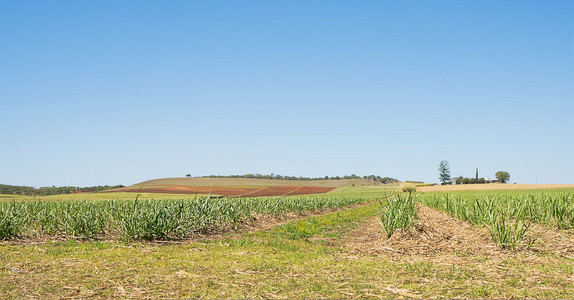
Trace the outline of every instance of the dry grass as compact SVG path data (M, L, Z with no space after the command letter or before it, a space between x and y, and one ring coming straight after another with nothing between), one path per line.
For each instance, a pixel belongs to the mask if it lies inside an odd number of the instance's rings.
M364 253L376 253L392 257L408 255L412 258L435 257L438 252L443 254L470 251L476 254L500 254L499 247L491 240L488 232L485 228L480 229L473 225L450 216L443 212L419 205L418 212L419 219L412 231L399 231L389 239L385 239L381 226L376 219L371 220L352 234L352 238L347 241L347 245L356 251Z
M532 224L529 236L537 238L537 243L529 248L521 248L518 252L514 251L504 250L494 243L486 226L481 228L451 216L446 213L420 204L417 212L419 218L413 230L398 232L389 239L385 239L379 220L375 218L371 219L351 234L350 238L345 240L345 244L355 251L362 253L374 253L386 255L391 257L407 255L413 260L430 258L437 263L440 258L436 254L447 257L447 262L453 262L452 258L447 256L463 253L469 253L480 256L501 257L518 253L534 255L544 253L574 259L574 230L562 230L538 224ZM461 264L467 261L460 261Z
M422 273L428 279L449 283L448 279L429 267L451 267L453 272L458 274L460 281L453 281L445 286L446 297L474 298L478 296L497 297L518 297L545 298L553 292L564 291L566 286L573 287L572 264L574 257L574 232L555 229L535 224L532 235L539 237L539 242L531 248L523 248L518 251L503 250L495 244L486 228L479 228L442 212L420 205L419 210L419 220L414 229L406 232L399 232L388 239L384 239L384 233L377 219L373 218L357 229L343 243L352 255L370 256L402 263L415 273ZM434 297L438 292L424 285L429 284L423 281L416 289L419 295ZM468 276L469 272L479 276ZM484 290L486 284L491 291ZM571 290L567 295L572 298ZM491 292L497 290L498 294Z
M574 184L507 184L493 183L491 184L476 184L454 185L421 186L417 187L417 192L442 192L465 191L495 190L522 190L545 189L570 188L574 188Z

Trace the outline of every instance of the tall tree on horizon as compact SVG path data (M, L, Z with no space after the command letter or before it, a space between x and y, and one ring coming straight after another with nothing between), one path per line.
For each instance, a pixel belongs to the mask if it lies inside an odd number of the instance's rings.
M450 172L449 164L448 161L444 160L446 161L441 161L438 171L439 171L439 180L440 180L442 185L446 185L451 179Z
M498 180L502 183L506 183L510 178L510 176L508 172L504 171L497 171L495 175Z

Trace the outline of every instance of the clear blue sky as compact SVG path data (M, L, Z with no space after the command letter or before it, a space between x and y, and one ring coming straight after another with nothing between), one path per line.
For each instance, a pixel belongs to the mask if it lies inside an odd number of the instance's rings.
M477 167L483 177L493 177L497 170L509 171L513 183L574 183L574 1L154 1L132 1L0 1L0 183L36 186L130 184L149 179L168 177L256 173L301 176L378 175L407 180L438 181L438 167L441 160L449 161L452 175L474 176Z

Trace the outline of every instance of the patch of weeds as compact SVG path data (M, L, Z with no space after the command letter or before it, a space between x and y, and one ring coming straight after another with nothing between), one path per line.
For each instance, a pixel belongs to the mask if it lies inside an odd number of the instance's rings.
M567 264L562 264L558 266L560 270L566 273L574 273L574 265L573 265L569 263Z
M520 284L522 280L520 278L516 277L511 277L506 280L504 284L507 286L515 287L520 285Z
M480 284L476 284L478 285L473 285L468 291L468 293L472 296L469 298L487 298L491 297L496 290L496 288L488 285Z
M292 239L297 239L308 238L321 231L321 227L315 219L309 220L302 220L286 224L282 227L281 234L284 234L287 238Z
M245 238L239 238L237 239L233 239L225 240L225 243L229 244L235 247L248 247L257 244L257 242L251 239Z
M453 264L448 269L448 270L444 276L448 279L450 280L457 281L463 281L469 278L469 276L468 271L460 268Z
M258 261L253 263L251 267L251 270L258 272L263 272L267 273L272 272L279 272L280 268L270 261L264 260L260 260Z
M433 263L427 262L421 262L413 263L407 262L403 264L404 269L409 273L410 273L416 274L417 277L428 278L426 277L431 277L433 276L436 269L436 268Z
M97 241L95 241L88 244L91 248L96 248L94 249L102 250L106 249L110 247L110 244L105 242Z
M272 241L267 242L267 245L271 246L276 249L285 251L292 252L302 251L305 247L302 245L295 243L294 243L287 241L276 240L272 240Z

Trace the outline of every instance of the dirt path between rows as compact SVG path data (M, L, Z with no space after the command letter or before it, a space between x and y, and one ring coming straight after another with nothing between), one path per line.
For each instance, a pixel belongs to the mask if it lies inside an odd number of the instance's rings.
M538 238L535 245L527 249L523 247L514 251L506 249L502 249L494 243L486 227L478 227L442 212L419 204L418 214L419 218L414 228L405 232L399 231L386 240L378 217L371 218L361 226L351 233L350 237L342 242L351 253L373 255L379 255L395 259L405 259L411 261L430 261L438 263L455 264L465 264L477 257L487 257L492 259L499 260L518 255L527 256L532 258L542 253L554 254L566 258L574 259L574 231L561 230L537 224L532 224L530 229L529 236Z
M425 260L430 259L436 262L444 259L448 264L460 259L463 264L466 254L493 257L515 255L515 251L502 249L494 243L486 226L481 228L444 213L420 204L418 212L419 219L413 229L405 232L399 231L386 240L378 217L372 218L353 232L344 243L352 252L366 254L377 254L392 257L402 257L409 256L413 260ZM537 224L532 224L529 233L531 237L538 237L537 242L534 246L528 249L522 248L516 251L526 255L544 252L551 253L568 258L574 259L574 232L552 228Z
M387 256L393 258L401 258L408 256L414 260L435 259L447 258L450 263L453 259L450 254L464 252L471 254L481 254L490 255L500 254L501 250L491 239L488 232L485 228L478 228L442 212L420 205L418 212L419 219L413 229L406 232L399 230L390 238L386 239L378 217L369 219L365 224L352 233L349 239L344 243L352 252L366 254L374 254Z

